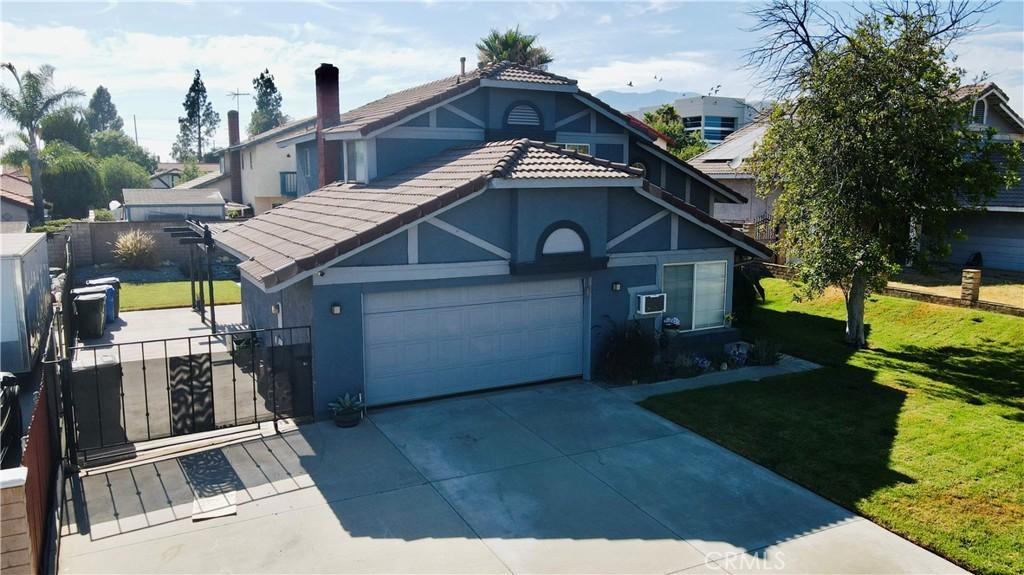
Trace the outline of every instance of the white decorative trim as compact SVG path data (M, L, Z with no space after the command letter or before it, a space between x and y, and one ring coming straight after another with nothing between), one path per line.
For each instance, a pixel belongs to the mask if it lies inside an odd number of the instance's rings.
M411 227L407 230L407 264L418 264L418 224Z
M525 82L502 80L496 80L483 77L480 81L480 87L504 88L537 91L545 91L575 93L579 91L575 84L568 85L542 84L531 82Z
M472 115L452 105L444 105L443 108L447 111L466 120L480 128L486 128L486 123Z
M325 270L323 276L314 276L313 285L327 285L425 280L487 276L509 275L510 267L508 261L486 261L482 262L470 262L381 266L336 267Z
M506 260L511 260L511 253L479 237L435 217L430 217L424 221L444 231Z
M1024 207L998 206L988 206L983 209L990 212L1001 212L1020 213L1024 213Z
M1015 123L1024 128L1024 121L1004 102L1000 100L1000 107ZM987 109L987 103L986 106Z
M763 258L769 257L767 253L762 252L747 244L738 240L725 232L702 222L694 216L651 194L639 187L635 189L639 194L668 210L677 214L684 219L720 237L730 243L738 247Z
M295 284L320 271L331 267L344 260L354 256L399 234L422 222L425 218L421 218L402 226L390 232L339 256L321 265L299 273L292 277L269 288L263 287L259 281L246 274L264 293L274 293ZM488 188L484 187L479 190L468 195L432 213L430 217L438 215L474 199L485 192Z
M723 185L716 182L711 178L699 170L672 156L667 152L656 147L652 147L641 142L637 142L637 146L649 153L653 154L662 161L679 162L683 163L686 167L680 166L680 170L701 182L710 187L713 194L718 194L734 200L735 203L746 204L748 200L743 196Z
M679 249L679 240L678 236L679 228L679 222L678 215L672 213L670 221L670 249L675 250Z
M649 217L615 237L607 241L606 249L611 249L647 228L666 216L670 214L669 210L662 210Z
M563 126L571 123L584 116L588 114L592 114L594 110L587 108L576 113L555 122L554 127L557 129Z
M431 109L428 113L428 126L431 128L436 128L437 126L436 109Z
M316 138L315 128L314 131L302 133L298 134L275 141L278 148L285 148L297 144L315 140Z
M495 189L558 188L599 187L622 187L633 188L642 185L642 180L638 178L496 178L489 181L489 186Z
M387 131L401 124L433 110L446 105L460 98L470 95L479 89L479 86L463 92L456 94L413 115L403 117L390 124L364 135L358 130L324 134L327 140L355 140L375 137L383 132Z
M626 267L646 265L655 265L659 266L670 263L690 263L715 260L728 259L728 253L735 251L731 246L721 248L706 248L643 252L617 253L609 254L608 267ZM661 285L660 275L657 284Z
M399 126L389 130L385 133L379 134L379 137L386 138L427 139L459 139L480 141L484 139L484 130L476 128L452 128L430 127L419 127Z

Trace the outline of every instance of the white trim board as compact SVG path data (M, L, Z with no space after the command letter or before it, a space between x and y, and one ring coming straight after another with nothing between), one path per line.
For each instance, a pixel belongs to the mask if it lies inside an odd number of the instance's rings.
M414 225L407 230L407 260L408 264L419 264L418 255L418 247L419 243L418 234L419 225Z
M639 233L670 214L669 210L663 209L621 233L613 238L609 239L606 244L606 249L611 249Z
M380 134L376 137L387 138L420 139L430 140L433 139L456 139L478 141L482 141L485 135L484 130L477 128L455 128L433 127L416 127L398 126Z
M554 127L557 129L563 126L571 123L589 114L593 113L593 108L587 108L564 118L555 122Z
M441 279L486 276L510 275L510 267L508 261L485 261L481 262L472 262L383 266L369 266L330 268L324 271L324 276L316 275L313 280L313 285L328 285Z
M510 252L449 223L434 217L429 217L424 221L454 236L502 258L509 261L512 257Z
M744 204L748 201L745 197L729 189L723 184L717 182L696 168L688 165L661 149L638 141L637 146L645 151L654 155L664 162L669 162L673 163L677 162L685 164L686 168L681 166L678 168L693 178L710 187L712 192L733 199L737 203Z
M361 130L354 130L325 134L325 139L330 140L356 140L366 138L372 138L377 136L384 132L396 127L400 127L403 123L447 105L456 100L473 93L481 87L479 85L468 90L461 92L411 115L400 118L391 123L365 135L361 133Z
M442 108L449 112L466 120L480 128L486 128L485 122L469 113L462 110L452 105L443 105Z

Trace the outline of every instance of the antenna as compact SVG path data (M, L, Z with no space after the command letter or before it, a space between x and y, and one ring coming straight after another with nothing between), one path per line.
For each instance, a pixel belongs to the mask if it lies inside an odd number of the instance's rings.
M239 115L241 116L239 102L241 96L250 96L250 93L245 93L239 92L236 88L236 91L227 93L228 97L233 97L235 100L235 109L239 111Z

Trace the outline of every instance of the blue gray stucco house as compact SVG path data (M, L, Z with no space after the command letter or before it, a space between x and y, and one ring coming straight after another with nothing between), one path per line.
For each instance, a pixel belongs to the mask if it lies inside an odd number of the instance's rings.
M736 194L656 146L657 134L578 89L574 80L504 62L393 94L344 114L338 114L338 68L324 64L317 71L317 127L279 143L295 147L301 197L243 223L217 229L216 243L241 259L243 318L253 328L312 325L316 413L325 415L327 402L342 392L362 392L371 406L566 377L596 377L603 344L612 326L635 320L654 331L664 314L680 317L684 329L709 336L728 330L733 267L737 260L768 257L770 250L707 215L713 201L743 201ZM665 313L642 313L640 295L666 293Z

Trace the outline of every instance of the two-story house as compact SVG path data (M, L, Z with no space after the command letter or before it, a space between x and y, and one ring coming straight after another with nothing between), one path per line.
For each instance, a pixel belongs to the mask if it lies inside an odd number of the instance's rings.
M240 140L238 112L233 110L228 112L229 146L223 153L222 162L230 181L230 197L232 202L248 205L257 215L297 197L298 190L295 169L294 149L278 147L276 140L309 129L315 123L315 116L292 121L253 136L243 141Z
M705 341L736 337L726 321L731 310L733 267L738 260L767 257L770 250L709 216L714 201L744 201L736 193L656 146L658 135L578 88L575 80L506 62L459 74L395 93L340 115L338 69L325 63L316 70L317 117L314 128L278 140L284 149L294 149L300 197L242 223L217 229L216 244L241 259L243 321L254 327L311 326L317 415L326 415L326 403L342 392L362 392L370 406L559 378L600 376L603 347L614 327L636 321L649 330L659 330L664 316L679 317L682 330Z

